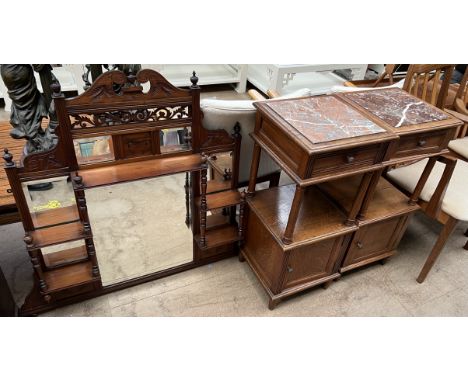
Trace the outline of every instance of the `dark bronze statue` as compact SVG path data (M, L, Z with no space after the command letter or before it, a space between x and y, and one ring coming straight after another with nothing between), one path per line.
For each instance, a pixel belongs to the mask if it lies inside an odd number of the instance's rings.
M48 64L2 64L0 68L1 76L8 90L8 94L12 101L12 106L10 120L12 127L10 134L14 139L26 139L25 155L35 152L39 152L48 150L55 146L58 137L53 133L57 124L54 108L51 101L50 84L56 80L52 73L52 67ZM34 75L34 70L39 72L45 95L45 97L39 92ZM50 117L49 127L46 129L41 128L42 119Z

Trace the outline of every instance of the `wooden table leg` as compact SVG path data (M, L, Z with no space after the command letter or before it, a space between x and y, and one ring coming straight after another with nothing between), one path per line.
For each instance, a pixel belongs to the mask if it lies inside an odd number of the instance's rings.
M365 194L365 196L360 209L357 219L362 220L364 220L366 214L371 200L374 194L376 188L378 184L383 171L383 169L374 172L371 179Z
M417 283L423 283L445 245L448 239L455 228L458 222L459 221L450 216L447 222L444 226L434 246L423 267L417 279Z
M419 197L429 177L437 159L437 157L431 157L428 161L414 190L413 193L410 198L409 203L409 204L414 205L418 202Z
M364 198L369 195L368 191L370 182L373 178L373 173L366 173L362 178L357 192L350 211L348 215L347 219L345 223L348 227L354 225L356 221L356 217L360 211Z
M304 189L297 184L294 197L291 208L287 225L282 239L283 243L287 244L291 243L295 227L299 213Z
M250 175L247 196L250 197L254 196L255 192L256 181L257 177L259 164L261 155L261 147L256 143L254 143L253 155L251 165Z

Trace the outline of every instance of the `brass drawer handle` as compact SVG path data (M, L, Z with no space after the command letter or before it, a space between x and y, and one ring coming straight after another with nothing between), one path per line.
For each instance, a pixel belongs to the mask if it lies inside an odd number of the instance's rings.
M287 266L287 269L288 273L292 273L293 272L293 268L289 266Z
M347 155L346 158L347 163L351 163L354 162L355 158L353 155Z
M356 244L359 249L362 249L363 247L363 246L362 242L358 241Z
M422 139L418 141L417 145L420 147L424 147L426 144L426 140Z

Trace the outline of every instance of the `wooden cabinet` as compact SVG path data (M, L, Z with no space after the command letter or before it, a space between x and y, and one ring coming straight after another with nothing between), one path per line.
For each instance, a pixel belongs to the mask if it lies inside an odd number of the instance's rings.
M453 139L460 122L448 114L426 102L400 89L394 88L369 91L360 91L353 93L342 93L337 96L342 100L366 115L382 127L398 136L399 140L393 143L390 154L384 163L388 165L400 163L406 160L416 160L439 154L447 148L449 141Z
M305 191L303 201L300 207L297 225L291 244L285 244L282 240L282 233L288 221L289 207L295 194L293 184L257 192L254 198L247 199L246 223L244 245L242 249L242 256L247 260L269 295L270 299L269 307L273 308L281 299L318 285L323 284L340 277L339 266L352 234L357 230L357 226L347 226L343 224L346 215L331 203L317 187L310 187Z
M340 269L343 272L392 256L394 251L398 245L402 235L407 225L408 219L408 215L403 215L363 226L355 233L348 249L343 263Z

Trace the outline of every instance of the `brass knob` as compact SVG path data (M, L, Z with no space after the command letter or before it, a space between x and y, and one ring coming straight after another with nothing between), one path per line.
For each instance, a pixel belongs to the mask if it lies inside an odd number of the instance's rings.
M358 241L356 244L359 249L362 249L363 247L363 246L362 242Z
M293 268L289 266L287 266L287 270L289 273L293 272Z
M355 158L353 155L347 155L346 158L347 163L351 163L354 162Z
M426 140L421 139L421 140L418 141L417 145L420 147L422 147L426 145Z

